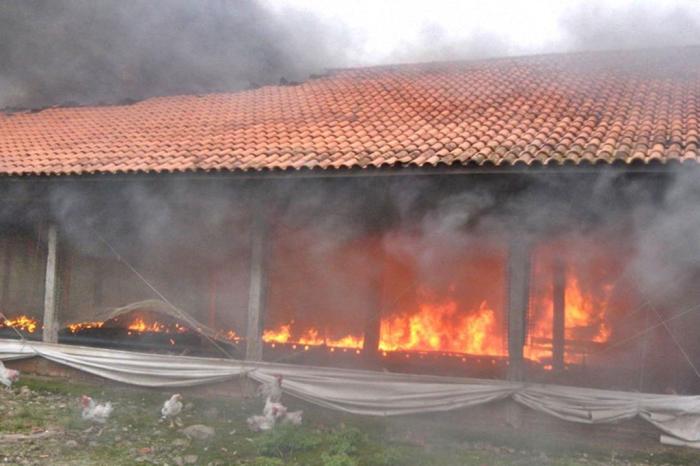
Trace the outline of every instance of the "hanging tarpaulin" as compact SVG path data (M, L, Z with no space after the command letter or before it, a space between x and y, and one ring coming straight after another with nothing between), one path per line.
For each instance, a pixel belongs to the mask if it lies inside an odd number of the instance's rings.
M221 359L152 354L89 347L0 339L0 360L39 357L114 381L145 387L182 387L209 384L245 375L259 382L271 382L276 374L284 375L284 392L317 405L350 413L379 416L446 411L474 406L509 398L532 409L569 421L588 424L616 422L639 416L663 431L662 441L666 443L700 447L700 396L658 395L550 385L531 384L503 381L402 374Z

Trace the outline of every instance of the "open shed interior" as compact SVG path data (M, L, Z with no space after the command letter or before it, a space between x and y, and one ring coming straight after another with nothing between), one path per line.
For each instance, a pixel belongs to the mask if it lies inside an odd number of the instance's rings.
M49 339L45 317L50 231L56 232L55 338L63 343L178 354L205 355L309 365L370 369L381 371L535 381L661 393L694 393L700 386L695 361L700 354L697 280L700 251L700 218L695 207L700 196L687 171L592 169L560 169L421 176L242 177L238 176L60 180L2 184L4 198L0 236L0 336L7 338Z

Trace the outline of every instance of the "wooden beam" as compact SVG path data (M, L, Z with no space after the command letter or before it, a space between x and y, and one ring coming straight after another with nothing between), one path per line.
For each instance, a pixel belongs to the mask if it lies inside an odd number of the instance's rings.
M371 299L371 304L365 317L365 321L363 339L363 356L366 361L371 362L376 362L378 358L380 338L383 298L384 260L385 260L381 234L367 243L372 247L373 264L372 262L368 277L370 281Z
M508 258L507 300L508 306L508 348L509 362L507 374L508 379L514 381L522 381L524 377L524 361L523 352L526 335L526 322L529 305L530 257L530 248L528 242L519 238L513 238L510 243Z
M50 343L58 343L57 293L58 289L57 284L57 257L58 237L57 230L55 225L50 225L48 229L47 240L47 252L45 282L45 287L43 329L43 341Z
M253 218L250 241L250 278L247 323L246 344L246 360L262 361L263 353L263 343L262 339L263 323L266 301L266 286L265 253L267 234L267 225L265 219L265 213L260 211L264 208L263 203L259 202L254 205Z
M9 237L5 237L2 241L4 255L2 273L3 271L2 286L2 293L0 299L0 309L4 312L10 311L10 292L12 269L12 249L11 242Z
M557 257L554 261L552 270L553 274L553 293L552 300L553 304L552 335L552 367L554 371L561 372L564 368L565 344L565 308L566 272L565 263L561 258Z
M208 326L211 328L215 328L217 321L217 272L213 270L210 270L208 276L208 289L209 293L208 308Z

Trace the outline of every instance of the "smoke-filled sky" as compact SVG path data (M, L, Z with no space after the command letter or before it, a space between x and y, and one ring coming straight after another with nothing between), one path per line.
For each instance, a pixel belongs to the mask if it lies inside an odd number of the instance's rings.
M288 80L301 80L328 68L402 62L449 60L579 50L700 44L700 8L694 0L645 1L602 1L434 0L428 1L374 0L172 0L159 2L147 0L3 0L0 7L0 108L110 103L159 95L232 91Z
M371 0L268 0L270 5L279 9L292 7L315 15L328 24L342 25L354 39L350 57L360 63L381 63L395 61L482 57L589 49L699 44L700 37L700 5L694 0L589 0L492 0L488 1L476 0L387 0L379 2Z

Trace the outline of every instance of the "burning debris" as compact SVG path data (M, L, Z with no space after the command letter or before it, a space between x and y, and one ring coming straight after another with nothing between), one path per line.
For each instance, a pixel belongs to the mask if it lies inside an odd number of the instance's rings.
M14 329L18 330L22 332L31 334L35 332L40 326L38 322L35 318L25 315L20 315L10 319L4 319L0 321L0 330L5 329Z

